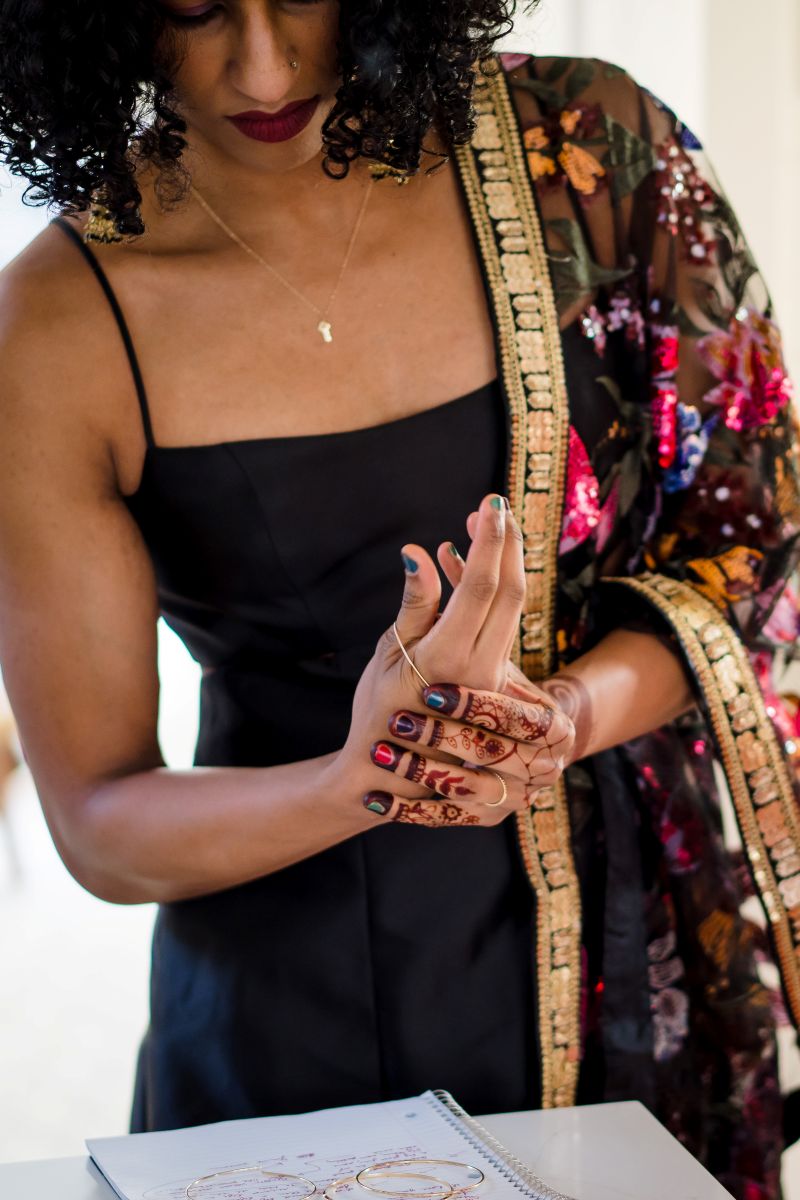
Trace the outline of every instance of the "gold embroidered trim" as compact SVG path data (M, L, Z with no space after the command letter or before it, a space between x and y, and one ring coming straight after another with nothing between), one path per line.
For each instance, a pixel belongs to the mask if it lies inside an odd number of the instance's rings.
M526 598L515 657L529 679L545 679L553 670L558 546L562 517L569 429L569 415L560 331L539 215L505 75L479 76L475 100L477 128L470 146L456 149L456 158L481 252L499 337L501 367L510 420L510 455L507 492L524 537ZM542 1107L569 1106L575 1101L580 1053L580 893L571 850L571 834L564 781L538 794L534 809L517 817L517 830L526 869L537 898L537 968L542 1094Z
M604 581L626 586L645 598L664 615L676 633L701 688L709 714L751 869L770 927L792 1023L800 1027L800 819L791 778L776 732L767 714L764 699L743 644L713 603L688 584L646 572L635 578L617 578Z

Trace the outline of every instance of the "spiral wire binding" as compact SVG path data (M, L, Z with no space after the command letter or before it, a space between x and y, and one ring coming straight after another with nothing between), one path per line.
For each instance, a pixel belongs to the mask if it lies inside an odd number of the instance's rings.
M471 1147L479 1152L513 1186L533 1200L576 1200L552 1188L534 1174L531 1169L509 1151L487 1130L461 1107L448 1092L442 1089L435 1089L432 1094L445 1110L444 1115L449 1124L458 1128Z

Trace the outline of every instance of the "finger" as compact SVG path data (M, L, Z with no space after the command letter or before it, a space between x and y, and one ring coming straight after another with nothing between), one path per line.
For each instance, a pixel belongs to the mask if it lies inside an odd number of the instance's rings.
M506 514L506 530L505 543L500 565L500 579L493 603L486 618L475 647L476 653L491 662L508 660L519 628L523 606L526 596L526 584L523 554L523 537L511 511Z
M480 817L463 809L460 805L440 800L410 800L382 791L373 791L366 794L363 801L365 807L382 820L439 828L462 826L479 826L481 822Z
M498 693L459 687L454 684L436 684L423 690L423 699L426 705L437 712L464 722L502 733L518 741L536 742L542 740L554 756L566 757L575 735L571 720L556 705L544 699L527 701Z
M477 789L472 772L466 771L458 764L432 762L416 752L407 750L387 741L380 741L373 744L370 751L371 760L378 767L447 798L461 801L475 798Z
M434 626L441 601L441 580L435 564L428 553L419 545L409 544L402 548L401 556L405 574L405 585L400 610L397 617L398 631L404 643L423 637Z
M474 539L468 553L461 578L443 614L439 625L447 627L447 636L468 653L477 639L495 597L500 577L500 568L505 545L506 502L499 495L489 495L481 502Z
M499 775L494 769L482 770L464 770L462 766L427 757L414 750L409 750L388 741L380 741L372 747L371 757L375 765L417 784L474 812L482 806L494 809L504 806L508 812L528 805L526 788L520 780Z
M497 767L502 763L502 771L526 783L530 782L532 756L538 752L538 743L519 742L494 731L431 714L424 714L401 710L392 715L388 722L389 733L402 741L430 748L459 762L477 767L486 766Z
M456 587L462 578L464 567L464 560L455 544L451 542L445 542L440 545L437 551L437 560L442 571L452 588Z

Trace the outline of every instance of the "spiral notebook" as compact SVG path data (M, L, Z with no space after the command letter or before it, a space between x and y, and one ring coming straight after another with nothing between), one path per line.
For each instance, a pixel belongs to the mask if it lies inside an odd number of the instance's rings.
M93 1161L121 1200L186 1200L187 1188L195 1179L256 1164L266 1170L300 1175L318 1186L313 1200L322 1200L323 1188L374 1163L407 1158L440 1158L477 1166L486 1176L478 1188L464 1193L465 1200L519 1200L520 1193L531 1200L572 1200L547 1185L507 1150L445 1091L436 1090L405 1100L323 1110L304 1114L232 1121L177 1130L88 1140L86 1144Z

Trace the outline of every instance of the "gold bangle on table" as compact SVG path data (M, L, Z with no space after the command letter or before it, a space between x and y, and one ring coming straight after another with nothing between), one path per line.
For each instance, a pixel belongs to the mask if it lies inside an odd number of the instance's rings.
M417 1192L388 1191L382 1194L392 1197L396 1200L449 1200L458 1189L446 1181L430 1175L407 1172L399 1172L393 1175L389 1172L383 1172L376 1177L381 1178L428 1180L437 1185L436 1190ZM328 1185L323 1191L324 1200L332 1200L338 1190L344 1187L353 1185L372 1191L367 1184L360 1183L356 1175L338 1180Z
M196 1179L186 1186L185 1193L187 1200L196 1200L197 1193L193 1190L202 1185L211 1183L214 1179L221 1181L248 1173L256 1174L268 1178L298 1181L309 1188L297 1200L306 1200L318 1192L317 1185L305 1177L291 1173L269 1171L258 1166L246 1166L248 1167L233 1168L205 1175Z
M502 792L500 799L493 802L483 801L484 806L491 808L496 808L502 806L506 801L508 797L508 789L504 777L499 773L490 768L485 768L488 772L496 777L501 784Z
M371 1176L378 1178L391 1178L393 1167L434 1166L455 1167L477 1177L473 1181L453 1187L450 1183L446 1184L451 1190L445 1195L450 1196L477 1188L485 1179L485 1175L481 1169L469 1163L432 1158L409 1158L377 1163L362 1170L356 1174L355 1179L360 1186L379 1195L398 1199L402 1194L392 1190L375 1188L364 1178ZM417 1197L421 1198L431 1193L416 1193ZM400 1172L395 1177L400 1178L404 1177ZM441 1179L442 1185L447 1182Z

